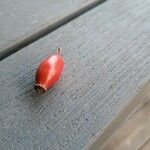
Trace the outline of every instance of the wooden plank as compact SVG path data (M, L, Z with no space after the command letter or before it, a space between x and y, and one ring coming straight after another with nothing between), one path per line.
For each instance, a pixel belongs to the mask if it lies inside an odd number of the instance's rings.
M125 138L123 139L124 135L129 135L127 134L132 132L129 130L132 130L133 132L132 133L134 134L132 128L133 127L135 130L136 132L136 127L131 126L131 124L129 128L128 126L128 131L120 129L121 127L120 128L121 124L123 126L127 124L128 124L128 119L132 118L132 117L134 113L136 114L139 109L144 105L148 105L150 101L150 79L142 88L130 103L122 110L118 114L107 128L103 132L100 136L97 136L96 140L92 143L88 145L89 148L87 149L92 150L98 150L102 149L103 150L107 150L111 148L112 150L114 149L116 150L118 146L122 146L121 145L126 149L129 149L129 146L136 146L141 143L136 143L136 144L131 142L130 144L126 145L123 146L121 142L122 141L124 141L124 144L125 144ZM117 133L121 131L119 130L126 131L123 136L122 138L119 134L118 136L120 140L115 139L116 132ZM136 140L138 136L136 136L136 138L133 136L133 140ZM141 125L138 123L137 125L137 122L135 126ZM140 140L142 141L144 137ZM137 149L135 148L130 148L133 149ZM122 150L122 148L120 149ZM134 122L135 124L135 121Z
M105 144L102 150L106 150L110 149L115 150L121 150L125 149L132 150L138 149L142 150L146 149L147 146L150 145L150 96L148 102L144 104L144 106L135 113L121 125L109 139ZM149 97L150 95L150 87L149 89ZM96 150L95 148L94 150ZM125 131L127 132L124 132Z
M61 20L70 14L84 8L84 6L90 6L88 7L89 9L91 5L93 7L98 4L99 4L101 0L75 0L77 1L69 0L64 1L60 0L56 0L58 1L53 0L49 1L49 0L44 1L36 0L38 1L30 0L1 0L0 3L0 34L0 52L2 52L6 49L14 48L17 43L17 45L21 42L24 42L29 41L31 34L33 37L36 33L40 34L41 32L39 33L39 30L45 31L46 33L45 29L50 30L49 27L53 28L55 27L51 27L51 24L57 25L58 20Z
M149 41L150 35L149 29L150 17L149 0L137 0L133 1L127 0L111 0L101 5L62 27L40 40L5 59L0 64L0 96L1 112L0 137L2 149L50 149L79 150L84 149L87 144L95 139L98 133L99 137L106 128L118 114L122 110L130 103L132 99L140 89L150 78L150 45ZM65 69L61 81L45 95L38 95L33 89L35 71L40 61L45 57L55 52L58 47L62 47L65 60Z

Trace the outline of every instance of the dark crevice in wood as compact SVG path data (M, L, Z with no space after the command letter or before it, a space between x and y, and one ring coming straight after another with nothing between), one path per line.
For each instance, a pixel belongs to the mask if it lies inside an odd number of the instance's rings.
M36 32L18 41L12 45L7 47L2 50L1 49L0 56L0 60L2 60L7 57L21 49L36 41L41 38L54 31L60 27L66 24L83 14L100 4L106 1L107 0L95 0L95 1L88 4L83 7L82 7L76 11L75 11L72 13L62 18L57 21L42 28Z

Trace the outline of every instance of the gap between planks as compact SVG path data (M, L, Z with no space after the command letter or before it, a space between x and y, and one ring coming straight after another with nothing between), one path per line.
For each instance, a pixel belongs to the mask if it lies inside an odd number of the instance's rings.
M60 27L66 24L83 14L95 7L102 3L106 1L107 0L96 0L92 2L91 2L75 11L71 13L52 23L47 25L28 36L23 38L11 45L2 49L0 53L0 60L2 60L14 53L23 48L34 42L50 33L54 31Z

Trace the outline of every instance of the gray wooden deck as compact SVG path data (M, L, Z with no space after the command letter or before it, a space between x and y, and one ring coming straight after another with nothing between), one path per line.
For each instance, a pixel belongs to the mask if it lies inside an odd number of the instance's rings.
M0 33L1 37L0 42L0 60L8 56L24 47L37 40L60 27L79 16L89 10L107 0L78 0L74 1L70 0L66 0L65 2L59 0L55 1L48 1L50 0L42 1L36 1L32 0L24 1L26 0L21 1L17 0L2 0L0 3L1 12L0 13L0 21L1 19L0 26L1 30Z
M72 12L76 10L80 7L81 7L87 3L92 1L94 0L75 0L77 1L70 0L66 0L64 1L60 0L54 1L56 0L47 0L43 1L39 0L10 0L1 0L0 5L0 34L0 50L4 47L12 44L21 38L35 32L36 31L40 28L55 21Z
M122 112L126 106L132 102L133 98L143 86L150 78L150 27L150 0L109 0L104 3L96 7L59 28L53 32L6 58L0 62L0 149L6 150L10 149L17 150L41 149L44 150L48 149L57 150L76 150L87 149L87 145L96 139L97 136L101 136L102 133L111 123L121 110ZM63 49L63 56L65 60L65 69L60 82L44 95L39 95L33 90L35 73L37 67L40 61L48 55L55 53L55 50L61 46ZM51 6L45 1L39 3L37 8L33 6L33 12L37 12L39 6L41 13L37 16L41 19L40 24L33 26L37 28L46 22L50 21L64 13L68 13L73 9L77 8L72 5L73 1L65 2L68 6L65 8L65 4L61 0L59 5L53 1ZM29 32L33 32L34 28L27 28L15 34L11 31L20 30L17 26L12 29L10 25L6 26L0 25L0 30L4 36L7 31L6 37L2 36L1 45L5 46L21 36L23 36ZM51 8L55 12L55 7L62 7L66 9L62 12L53 16L49 16L47 12L45 17L43 13ZM22 21L19 27L30 24L33 21L33 16L27 21ZM86 2L79 0L76 5L77 7L81 4ZM30 5L25 7L31 9ZM24 3L20 1L20 6ZM24 8L23 12L28 11Z

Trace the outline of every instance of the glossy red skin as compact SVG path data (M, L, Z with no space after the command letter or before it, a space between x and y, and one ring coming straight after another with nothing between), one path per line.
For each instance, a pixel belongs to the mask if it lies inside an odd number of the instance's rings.
M38 85L42 86L45 90L46 91L56 83L59 79L63 70L64 66L64 60L59 54L55 54L57 55L54 55L50 57L49 57L42 62L39 66L36 73L36 85Z

